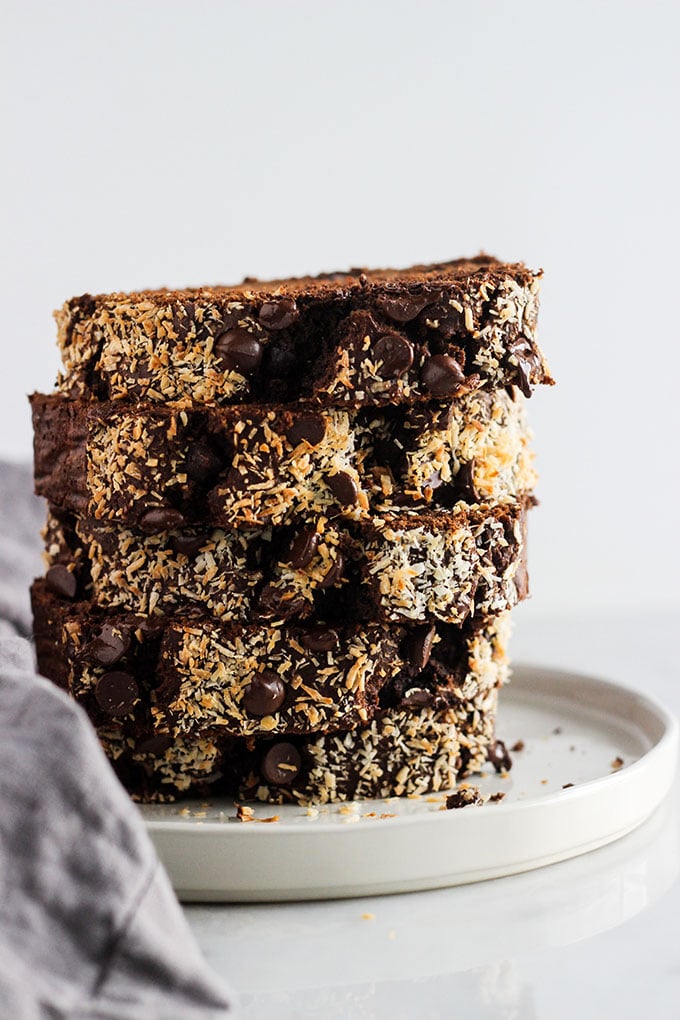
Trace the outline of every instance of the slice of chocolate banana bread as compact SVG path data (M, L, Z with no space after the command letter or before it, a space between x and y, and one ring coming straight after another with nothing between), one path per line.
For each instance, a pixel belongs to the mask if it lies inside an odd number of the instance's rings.
M356 412L275 407L181 409L147 405L99 404L34 394L31 400L33 410L36 492L63 509L102 520L119 521L152 533L195 521L231 528L279 525L309 514L363 518L382 508L412 506L452 507L459 502L496 501L530 492L535 482L523 397L502 391L476 391L452 402Z
M434 619L460 624L470 615L491 615L511 608L527 594L525 561L526 503L515 503L462 505L455 511L391 511L360 521L308 517L289 527L231 530L210 527L174 529L150 534L52 509L45 532L48 587L63 598L89 597L98 607L159 615L185 607L202 607L223 620L241 623L291 620L311 617L365 621L423 621Z
M235 738L219 734L140 741L122 726L98 726L98 736L120 778L135 800L166 803L187 796L237 795L240 799L274 803L323 804L360 799L418 795L450 789L458 780L483 768L493 743L498 691L492 687L467 700L454 701L449 708L416 707L381 710L367 725L348 731L302 735L284 738Z
M88 603L68 603L53 596L41 580L32 587L38 669L80 701L97 727L120 725L143 746L148 739L221 733L232 736L258 736L347 730L367 723L382 709L446 708L461 698L466 700L505 681L507 670L505 652L509 614L459 627L443 624L403 627L376 624L335 626L311 620L304 626L225 626L210 618L186 613L163 619L144 618L134 614L100 612Z
M401 270L354 270L317 277L263 282L251 279L238 286L74 297L56 315L64 369L59 388L66 396L133 401L218 403L311 401L323 406L364 406L449 398L481 384L495 388L516 384L527 396L535 385L552 381L535 338L539 274L520 264L504 264L487 256Z
M31 588L39 670L81 702L126 788L138 799L161 801L211 792L274 803L320 804L360 797L410 796L445 789L484 764L493 738L498 690L508 677L506 648L510 611L527 594L526 519L536 478L524 405L536 386L553 382L536 338L540 271L483 257L400 270L361 270L232 286L76 297L56 313L63 366L56 395L32 395L36 491L51 503L46 530L46 575Z

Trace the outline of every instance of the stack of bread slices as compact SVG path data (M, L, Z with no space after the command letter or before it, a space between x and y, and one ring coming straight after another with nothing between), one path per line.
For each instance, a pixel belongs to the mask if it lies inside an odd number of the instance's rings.
M114 767L131 794L142 801L225 794L244 799L307 804L444 791L488 761L503 761L494 733L497 699L508 672L506 647L511 609L527 595L526 520L535 481L524 403L536 385L552 381L535 338L539 272L481 257L399 271L361 271L236 286L76 297L57 313L63 368L55 395L33 395L36 491L47 499L46 574L32 586L39 669L77 699L87 712Z

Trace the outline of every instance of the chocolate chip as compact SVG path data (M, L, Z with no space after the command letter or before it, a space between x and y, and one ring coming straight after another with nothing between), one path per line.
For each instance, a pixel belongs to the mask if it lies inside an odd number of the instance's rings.
M376 305L383 314L395 322L404 323L409 322L416 318L425 307L433 302L441 293L433 295L413 294L393 295L395 296L386 295L379 297L376 301Z
M421 379L424 386L436 397L451 396L455 393L465 378L464 374L458 362L451 355L437 354L427 359L421 370Z
M489 746L487 752L487 759L493 766L496 772L509 771L512 766L512 759L504 744L501 740L495 740Z
M199 441L190 448L186 460L185 467L187 475L195 481L203 482L218 473L223 466L221 458L204 442Z
M414 358L414 347L405 337L397 333L391 333L380 336L373 348L373 356L379 363L377 371L382 379L395 379L402 375L412 366Z
M55 594L63 598L71 600L75 598L77 591L77 578L74 571L69 570L64 564L55 564L46 572L46 583L49 589Z
M290 327L299 317L299 312L295 300L288 298L283 298L278 300L264 302L260 309L258 317L260 324L269 330L281 330Z
M253 334L240 327L235 327L228 330L219 336L215 345L215 356L223 364L225 369L236 371L243 375L250 375L256 371L262 361L263 351L263 346Z
M445 339L449 339L455 335L461 333L464 329L464 313L447 303L442 303L431 306L425 317L428 325L439 335Z
M273 616L279 618L286 619L299 614L305 609L309 607L309 601L302 595L291 595L290 589L280 588L268 583L261 591L258 600L258 606L261 614L267 617Z
M183 514L179 511L169 507L152 507L144 513L139 522L139 526L141 530L148 534L152 534L158 532L172 529L184 525L185 521Z
M200 535L178 534L171 537L171 547L176 554L185 556L191 558L195 557L202 547L206 545L209 540L207 534Z
M292 743L282 741L271 746L264 755L260 763L260 771L265 781L276 786L290 785L295 779L301 768L301 757L296 747Z
M291 542L287 556L287 561L293 569L302 569L310 563L316 551L319 541L319 535L314 527L305 527L295 536Z
M414 628L406 641L406 657L414 672L418 673L425 669L430 659L436 630L434 625L425 625Z
M532 392L531 380L532 372L540 367L540 361L538 355L527 338L521 335L508 345L508 354L513 356L517 363L510 366L515 369L516 383L525 397L530 397Z
M339 550L336 550L336 557L329 570L318 586L320 590L325 590L337 584L342 578L345 566L345 558Z
M277 673L271 670L265 669L255 675L244 691L242 704L245 710L251 715L261 717L269 715L277 711L285 701L286 686Z
M347 472L340 471L335 474L327 477L327 483L336 499L341 505L345 506L356 505L358 497L358 487L355 481Z
M306 631L300 635L299 640L304 649L314 652L318 652L331 651L338 647L339 639L337 632L330 628L314 628Z
M298 416L293 424L288 430L286 434L288 440L293 447L298 446L301 442L305 441L311 446L316 446L323 440L326 430L326 426L324 420L318 415L311 414Z
M457 497L471 503L479 502L480 496L474 484L474 479L475 459L470 460L461 464L458 471L455 476L454 484Z
M105 624L101 629L98 635L90 642L85 651L88 659L105 666L115 665L130 650L131 640L129 630Z
M98 681L95 688L95 696L100 708L107 714L114 717L129 714L139 697L139 691L136 680L131 674L121 671L114 671L104 674Z
M149 754L155 756L159 756L165 753L173 744L173 738L168 734L158 734L142 738L135 746L135 753L144 754Z

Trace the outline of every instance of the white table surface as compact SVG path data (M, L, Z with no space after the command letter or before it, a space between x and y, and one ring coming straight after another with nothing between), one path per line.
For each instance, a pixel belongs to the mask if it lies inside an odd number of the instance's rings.
M680 1011L680 784L677 775L670 796L641 828L613 844L579 858L525 874L451 889L405 895L301 904L187 906L186 915L208 960L240 997L240 1016L249 1020L335 1018L502 1020L628 1020L679 1020ZM680 715L679 622L677 616L595 616L544 621L529 607L518 610L513 660L577 670L641 687Z

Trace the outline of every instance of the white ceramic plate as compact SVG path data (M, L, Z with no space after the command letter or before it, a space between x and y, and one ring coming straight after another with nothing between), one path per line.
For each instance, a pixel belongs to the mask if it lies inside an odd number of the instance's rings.
M256 806L256 819L278 817L277 822L237 822L231 801L197 802L142 807L149 831L180 899L187 901L279 901L371 895L444 887L526 871L587 852L625 835L646 819L665 797L675 773L679 724L662 705L635 690L587 676L536 667L516 667L511 684L503 691L496 733L510 747L522 740L524 749L513 754L513 768L505 779L490 772L469 779L485 796L503 792L502 801L444 811L445 794L411 800L362 801L319 808L317 814L295 806Z

